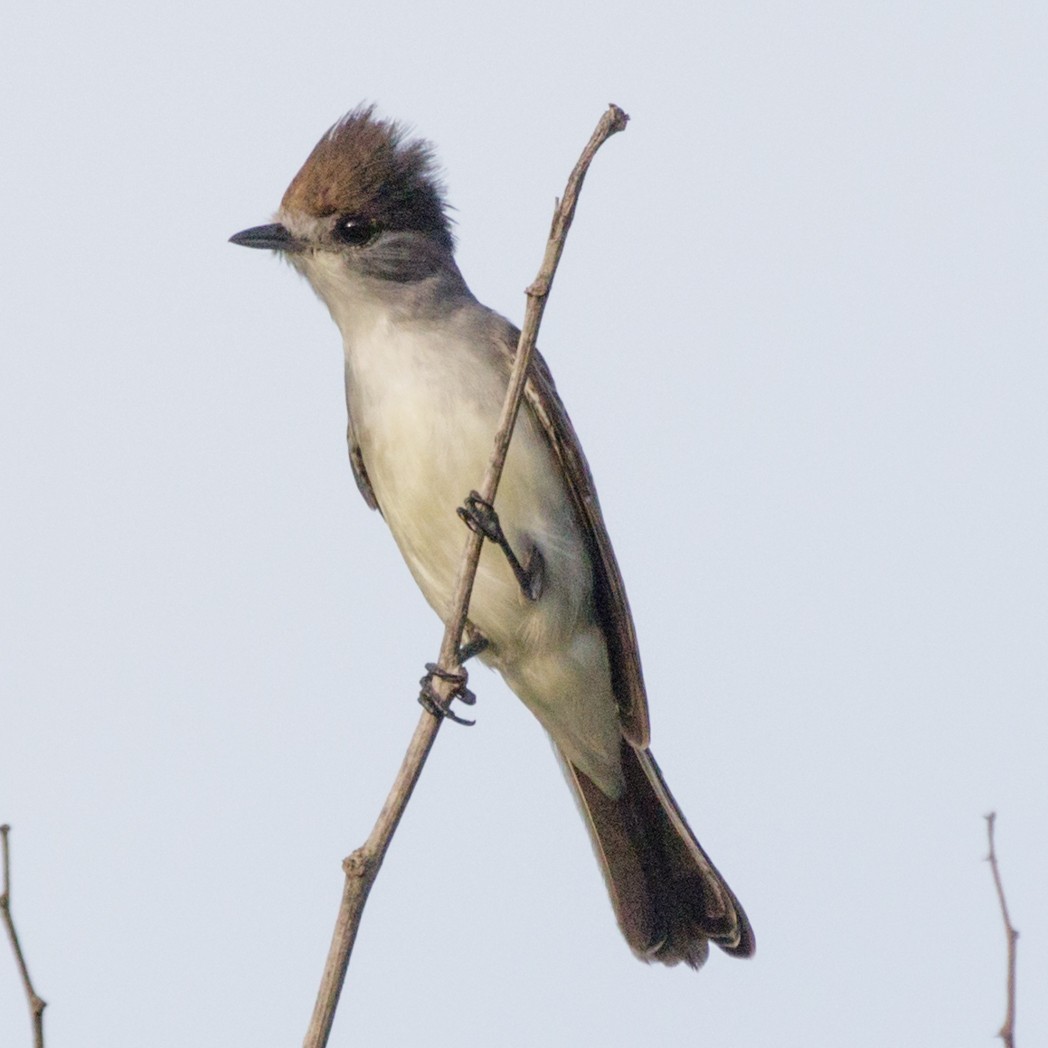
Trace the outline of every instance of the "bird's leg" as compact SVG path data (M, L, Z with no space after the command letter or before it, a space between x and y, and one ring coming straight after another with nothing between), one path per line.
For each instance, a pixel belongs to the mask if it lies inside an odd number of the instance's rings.
M432 715L452 720L456 723L472 727L475 721L460 717L451 710L451 704L456 698L471 706L476 702L476 695L466 687L468 673L461 667L456 671L446 671L434 663L426 663L426 673L420 680L421 689L418 698L419 703ZM435 679L449 682L452 686L446 699L441 696L433 685Z
M522 564L513 550L503 530L493 505L485 500L475 491L471 491L463 507L458 508L457 513L470 529L482 535L497 545L503 552L525 597L532 601L537 600L541 594L544 581L544 565L542 557L537 547L531 548L526 564Z
M465 629L466 639L458 651L458 661L460 666L470 659L480 654L489 647L489 640L471 624L467 622Z

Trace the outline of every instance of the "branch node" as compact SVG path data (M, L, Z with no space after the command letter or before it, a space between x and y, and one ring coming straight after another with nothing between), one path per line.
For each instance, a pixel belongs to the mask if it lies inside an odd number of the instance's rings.
M371 872L373 865L371 858L367 852L364 846L356 849L342 861L342 868L346 877L361 880L367 880Z

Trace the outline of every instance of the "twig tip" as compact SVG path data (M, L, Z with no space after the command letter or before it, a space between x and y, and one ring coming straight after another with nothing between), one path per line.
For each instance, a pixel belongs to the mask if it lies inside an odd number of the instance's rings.
M609 103L608 114L612 130L617 132L625 129L630 117L623 109L614 103Z

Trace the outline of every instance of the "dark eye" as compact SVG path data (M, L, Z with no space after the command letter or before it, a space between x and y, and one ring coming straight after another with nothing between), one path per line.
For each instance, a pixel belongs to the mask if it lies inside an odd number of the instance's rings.
M353 246L361 246L367 243L375 237L379 231L378 225L369 219L356 215L342 216L335 225L333 233L335 239L341 243Z

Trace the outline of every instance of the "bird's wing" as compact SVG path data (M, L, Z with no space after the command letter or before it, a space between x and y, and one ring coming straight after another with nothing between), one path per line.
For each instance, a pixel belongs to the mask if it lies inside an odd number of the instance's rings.
M369 508L375 510L379 508L365 465L360 445L355 436L351 411L349 403L348 383L346 392L347 410L347 440L350 462L354 478L358 488Z
M536 349L533 355L524 398L539 421L553 450L560 462L590 549L594 570L594 591L596 607L607 643L614 691L625 737L636 747L647 747L649 743L649 717L636 634L624 585L602 515L593 479L580 443L544 360ZM516 351L518 331L508 324L507 338L511 357Z

